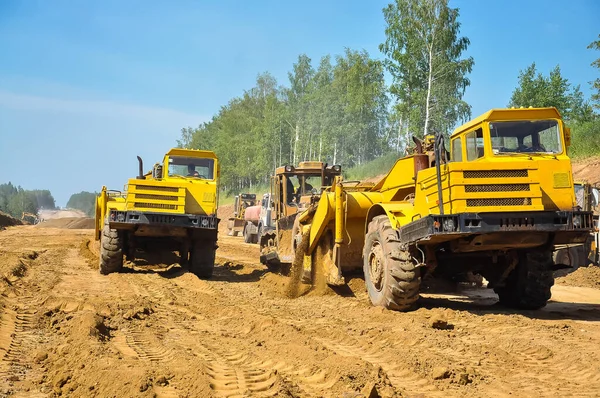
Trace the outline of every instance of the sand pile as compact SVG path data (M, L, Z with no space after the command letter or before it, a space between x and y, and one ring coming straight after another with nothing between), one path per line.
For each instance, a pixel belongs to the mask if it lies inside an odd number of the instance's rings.
M556 284L564 285L581 287L600 288L600 267L592 265L586 267L581 267L569 274L563 277L556 278Z
M223 205L219 206L217 214L220 220L218 228L218 233L222 236L227 235L228 232L227 227L228 218L233 217L234 209L234 205Z
M81 217L66 217L65 218L61 218L49 219L36 225L41 228L51 228L74 229L95 229L95 221L93 218Z
M0 227L4 227L18 225L22 225L21 221L7 214L0 211Z

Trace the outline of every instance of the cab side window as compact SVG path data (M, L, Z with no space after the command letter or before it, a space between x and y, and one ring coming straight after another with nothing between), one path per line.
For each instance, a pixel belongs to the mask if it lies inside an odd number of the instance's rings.
M470 161L478 159L484 156L484 148L482 128L468 133L465 135L466 141L467 156L467 160Z
M461 138L460 136L454 139L453 139L451 144L452 150L452 161L458 162L462 161L462 143Z

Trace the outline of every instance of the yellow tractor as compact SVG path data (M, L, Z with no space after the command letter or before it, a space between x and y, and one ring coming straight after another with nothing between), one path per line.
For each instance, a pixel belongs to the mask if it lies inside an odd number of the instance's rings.
M341 175L341 167L337 165L329 166L325 163L317 161L307 161L299 163L297 167L290 165L278 167L271 179L271 189L270 200L272 204L270 225L275 224L275 228L265 228L259 235L259 241L261 253L261 262L268 265L278 266L283 265L285 270L292 263L294 255L294 248L297 243L296 239L292 242L293 237L298 235L299 224L296 220L297 214L314 205L314 201L321 193L332 185L334 178Z
M162 164L155 164L151 172L144 174L142 160L139 156L139 177L129 180L124 192L107 190L104 186L96 200L95 227L95 238L101 241L99 269L103 275L122 270L124 254L132 259L136 258L136 252L168 252L179 251L181 265L189 265L189 269L199 277L208 278L212 276L217 245L217 228L219 220L217 216L219 165L217 158L212 151L180 149L171 149L164 157Z
M23 211L21 220L35 225L36 223L37 225L40 221L38 215L32 213L24 212Z
M234 210L233 217L228 218L228 236L241 236L245 226L246 222L244 218L245 209L252 206L255 206L256 202L256 194L244 193L235 196L234 203Z
M552 254L555 245L584 243L594 227L592 213L576 208L571 165L567 152L571 135L556 108L530 108L526 109L493 109L456 129L450 137L450 151L446 151L443 136L436 133L434 140L416 141L415 153L399 159L384 178L372 185L346 182L338 175L331 186L303 200L308 205L292 217L278 220L275 245L280 253L290 246L294 265L300 264L307 275L316 275L314 269L320 269L329 285L342 284L344 272L362 268L370 300L374 305L396 310L410 310L416 305L422 279L429 275L453 278L471 272L485 277L504 305L515 308L536 309L543 307L551 296L551 287L554 283ZM291 224L293 231L288 235L282 234Z

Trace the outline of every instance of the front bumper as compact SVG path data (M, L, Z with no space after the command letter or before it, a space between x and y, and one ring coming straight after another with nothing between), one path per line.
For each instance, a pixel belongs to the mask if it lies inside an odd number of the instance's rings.
M399 240L406 243L412 243L424 240L447 241L461 236L508 232L552 233L566 236L578 240L580 236L591 233L595 230L594 216L592 212L576 211L538 211L534 212L509 212L487 213L465 213L450 215L430 215L412 222L398 229Z
M177 227L212 230L216 230L219 222L219 220L216 216L187 214L171 214L135 211L127 211L111 210L109 216L109 223L111 227L142 225Z

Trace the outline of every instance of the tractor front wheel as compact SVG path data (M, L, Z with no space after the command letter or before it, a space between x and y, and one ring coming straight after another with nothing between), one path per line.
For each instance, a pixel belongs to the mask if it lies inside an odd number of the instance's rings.
M190 254L189 267L190 272L194 273L198 277L204 279L209 279L213 274L215 260L216 242L211 239L201 239L193 242Z
M108 223L105 223L102 232L100 245L99 272L104 275L121 271L123 266L123 240L122 233L115 229L111 229Z
M363 254L363 267L365 282L369 296L374 306L381 306L392 310L405 311L413 309L419 297L419 291L421 280L420 271L415 265L409 252L401 245L387 215L374 217L369 224Z

